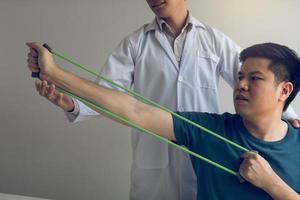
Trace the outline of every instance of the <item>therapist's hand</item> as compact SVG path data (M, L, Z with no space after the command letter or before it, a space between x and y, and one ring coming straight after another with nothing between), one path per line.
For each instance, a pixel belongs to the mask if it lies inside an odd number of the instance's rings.
M62 109L66 112L70 112L70 111L74 110L74 103L72 99L68 96L62 93L57 90L54 84L48 84L48 82L46 81L36 80L35 85L36 89L40 95L44 97L51 102Z
M300 119L289 119L288 121L296 128L300 128Z

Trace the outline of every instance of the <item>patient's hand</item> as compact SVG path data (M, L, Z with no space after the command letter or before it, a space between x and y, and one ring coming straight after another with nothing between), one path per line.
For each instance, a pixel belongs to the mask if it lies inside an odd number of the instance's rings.
M49 85L47 81L45 81L37 80L35 83L36 89L40 95L44 97L51 102L64 110L64 111L68 112L74 109L74 103L72 99L68 96L60 92L56 89L54 84Z
M254 152L247 152L240 156L244 159L240 167L239 172L240 174L243 178L257 187L264 189L271 182L274 177L277 177L277 175L273 170L268 162L261 156L258 153Z

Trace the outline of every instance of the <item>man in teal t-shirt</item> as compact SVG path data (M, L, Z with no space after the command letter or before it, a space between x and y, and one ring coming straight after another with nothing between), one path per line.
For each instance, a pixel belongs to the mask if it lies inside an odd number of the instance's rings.
M211 130L244 147L253 151L245 153L233 146L221 141L199 129L173 116L173 125L176 142L203 156L231 169L238 171L247 182L239 183L235 177L197 159L191 157L198 183L198 199L228 200L233 199L253 200L276 199L299 199L300 187L300 129L295 129L288 122L281 120L281 115L299 91L300 81L300 62L298 56L291 50L286 47L270 43L255 45L243 51L240 56L243 65L239 75L239 80L235 86L233 98L236 114L225 113L221 115L215 114L188 112L179 114Z
M300 193L300 129L296 129L287 122L288 126L287 134L282 139L274 141L266 141L252 135L246 128L243 123L243 119L237 114L233 115L228 113L221 115L206 113L187 112L179 114L219 134L234 142L239 144L248 149L259 152L259 155L267 160L276 174L280 176L293 190ZM202 199L225 200L229 199L246 200L258 200L271 199L268 193L248 182L240 183L236 177L210 165L192 156L191 157L194 169L197 176L198 188L198 199ZM241 163L239 157L244 153L237 148L222 141L218 140L214 137L201 130L196 128L177 118L173 117L174 131L177 143L186 146L191 150L228 168L238 171ZM272 180L265 180L268 182Z
M42 78L94 102L142 127L185 146L195 152L238 172L247 181L242 183L234 176L199 160L192 158L192 163L198 179L198 199L227 200L231 199L244 200L263 200L267 199L286 200L300 200L300 130L294 128L287 122L281 119L282 113L298 93L300 86L300 61L296 53L287 47L273 43L257 44L242 51L240 58L243 64L241 70L238 74L239 78L234 89L234 105L237 114L232 115L227 113L222 115L203 113L180 113L184 116L253 151L244 152L174 117L169 113L165 111L138 101L133 97L121 92L106 88L78 77L61 69L54 61L51 54L41 46L31 42L29 46L39 52L37 56L29 55L29 61L36 64L29 64L29 68L33 71L39 70Z

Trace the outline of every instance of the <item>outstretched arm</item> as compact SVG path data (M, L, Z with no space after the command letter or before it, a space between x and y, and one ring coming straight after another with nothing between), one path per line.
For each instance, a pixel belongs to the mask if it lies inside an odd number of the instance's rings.
M175 140L173 129L173 123L171 114L155 107L145 104L126 94L115 90L106 88L98 85L93 82L84 79L63 70L55 63L51 53L46 49L36 43L27 43L28 46L38 52L38 56L34 56L29 53L27 59L33 61L27 64L31 71L35 72L40 70L40 76L42 80L45 80L70 91L84 98L92 101L98 104L114 113L119 115L161 136L171 140Z

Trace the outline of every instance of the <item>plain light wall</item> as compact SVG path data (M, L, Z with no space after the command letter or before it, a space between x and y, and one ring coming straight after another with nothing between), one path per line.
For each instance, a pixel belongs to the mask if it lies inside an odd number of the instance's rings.
M153 19L153 15L145 1L137 0L84 0L0 0L0 58L1 62L0 85L1 96L0 101L1 120L0 143L0 192L28 195L61 200L128 199L131 161L130 129L103 118L72 124L67 122L62 111L42 98L35 92L34 83L26 66L27 47L24 42L31 41L46 42L54 48L72 57L95 70L99 71L107 56L126 35ZM195 17L221 30L243 47L257 43L270 41L285 44L300 53L300 29L299 24L300 0L255 0L251 1L231 0L187 0L190 10ZM232 90L221 80L220 87L222 111L233 111L232 100ZM57 61L62 65L79 75L93 79L85 73L63 62ZM299 95L292 104L297 113L300 113Z

